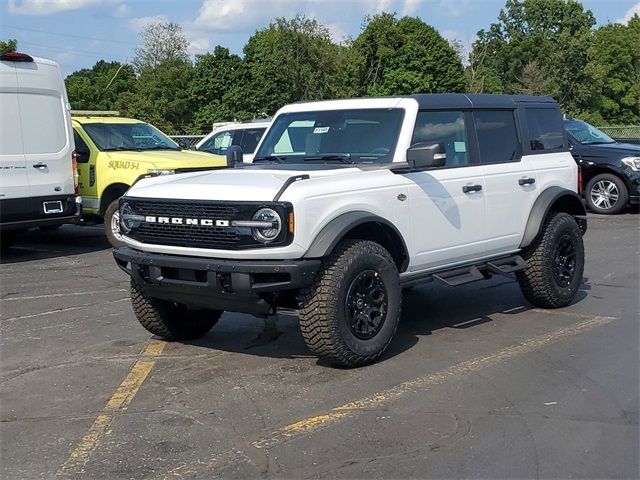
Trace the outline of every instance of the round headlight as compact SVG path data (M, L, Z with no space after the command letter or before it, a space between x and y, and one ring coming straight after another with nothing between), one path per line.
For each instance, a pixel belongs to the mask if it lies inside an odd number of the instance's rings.
M282 222L280 216L275 210L268 208L262 208L255 213L252 218L253 221L270 223L271 227L256 227L252 228L252 236L258 241L267 243L276 239L282 231Z
M130 218L134 213L131 207L127 202L123 202L120 207L119 215L121 232L125 234L129 233L135 226L133 221Z

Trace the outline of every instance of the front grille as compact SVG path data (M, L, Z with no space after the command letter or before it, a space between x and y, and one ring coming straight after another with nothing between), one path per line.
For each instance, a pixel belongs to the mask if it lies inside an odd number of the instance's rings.
M259 242L254 239L249 228L240 228L229 226L211 226L141 222L125 235L141 243L199 248L231 250L246 248L258 248L264 246L280 246L287 242L287 234L285 230L276 241L267 245ZM290 205L281 203L277 204L269 204L241 202L217 202L182 200L167 200L128 198L121 200L128 204L134 214L149 217L169 217L231 221L236 220L250 220L257 210L264 207L274 208L285 218Z

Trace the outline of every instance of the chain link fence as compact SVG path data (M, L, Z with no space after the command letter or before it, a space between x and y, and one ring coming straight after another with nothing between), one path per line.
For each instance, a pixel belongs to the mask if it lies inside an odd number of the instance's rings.
M169 137L177 143L184 149L189 149L195 146L199 141L203 139L206 135L170 135Z
M640 140L640 125L636 126L617 126L599 127L599 129L611 137L615 139L635 139Z

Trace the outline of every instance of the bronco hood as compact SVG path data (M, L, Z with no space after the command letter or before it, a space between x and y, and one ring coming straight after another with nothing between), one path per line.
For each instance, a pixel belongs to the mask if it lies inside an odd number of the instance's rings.
M201 200L244 201L272 201L290 177L307 176L315 178L348 174L359 170L355 167L347 167L335 168L327 164L327 168L298 170L294 168L290 169L270 168L233 168L214 171L167 175L141 180L128 191L127 196L150 198L171 198Z

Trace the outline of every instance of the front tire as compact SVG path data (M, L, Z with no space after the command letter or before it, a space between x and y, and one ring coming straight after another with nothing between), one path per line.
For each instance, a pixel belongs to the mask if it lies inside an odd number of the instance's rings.
M116 199L109 204L104 215L104 225L105 233L110 244L115 248L120 247L125 245L122 240L122 236L120 232L119 219L119 199Z
M325 260L312 285L301 292L301 303L299 311L299 321L303 337L308 347L322 359L336 366L355 367L372 363L382 355L389 345L397 329L401 310L401 291L398 272L395 263L386 249L374 242L361 240L348 240L338 246L334 252Z
M551 213L533 244L523 251L521 255L528 264L527 268L517 273L517 278L523 294L530 303L538 307L547 308L557 308L567 306L573 301L581 283L584 269L584 248L582 234L578 225L572 216L566 213Z
M195 339L203 336L215 326L223 312L216 310L190 310L183 305L148 297L137 283L132 280L130 290L133 309L137 319L147 331L166 340L186 340Z
M585 190L585 200L590 210L596 213L603 214L615 214L620 212L627 205L629 198L628 190L622 179L612 174L600 174L593 177L587 184Z

